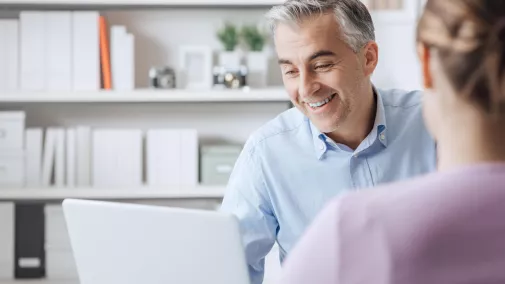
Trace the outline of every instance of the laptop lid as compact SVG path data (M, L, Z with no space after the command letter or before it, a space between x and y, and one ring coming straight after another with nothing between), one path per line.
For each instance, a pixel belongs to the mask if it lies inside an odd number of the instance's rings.
M190 284L203 283L236 284L249 284L249 280L244 251L241 241L238 222L234 216L218 212L110 202L66 199L63 203L63 209L76 264L81 284L111 284L115 283L128 284L148 283L153 284Z

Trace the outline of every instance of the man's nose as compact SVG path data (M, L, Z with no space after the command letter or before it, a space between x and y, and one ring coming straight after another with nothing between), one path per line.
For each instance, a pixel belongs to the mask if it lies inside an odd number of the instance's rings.
M309 73L311 72L304 72L300 74L299 89L299 95L303 97L307 97L312 95L320 89L320 85L314 77L314 76Z

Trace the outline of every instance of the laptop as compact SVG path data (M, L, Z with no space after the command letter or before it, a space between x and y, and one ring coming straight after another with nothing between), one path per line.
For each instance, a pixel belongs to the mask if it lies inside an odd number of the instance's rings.
M80 284L137 284L142 283L159 284L250 284L237 218L233 216L218 212L100 201L65 199L63 203L64 214L80 282Z

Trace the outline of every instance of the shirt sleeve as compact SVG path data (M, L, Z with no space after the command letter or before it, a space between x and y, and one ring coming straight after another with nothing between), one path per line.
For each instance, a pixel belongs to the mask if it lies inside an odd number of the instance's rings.
M265 257L269 252L275 243L278 226L278 222L271 208L271 204L266 192L266 188L263 176L259 168L258 163L255 163L250 150L246 146L237 161L228 183L227 190L221 206L220 211L233 214L238 218L250 276L252 284L259 284L263 282Z

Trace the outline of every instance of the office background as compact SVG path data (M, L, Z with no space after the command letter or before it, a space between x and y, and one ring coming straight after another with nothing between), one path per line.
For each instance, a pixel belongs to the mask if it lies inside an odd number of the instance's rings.
M271 41L267 35L262 16L270 6L283 0L0 0L0 283L47 283L79 283L59 202L66 197L97 199L215 210L221 202L227 178L241 147L251 132L291 106L283 88ZM421 83L414 42L416 20L423 0L367 0L375 21L381 60L372 81L380 88L420 89ZM272 283L279 268L277 252L275 247L268 258L265 283ZM252 27L252 36L238 36L238 46L219 38L220 32L233 37L235 27L240 34L244 26ZM266 43L257 47L253 43L264 38Z

